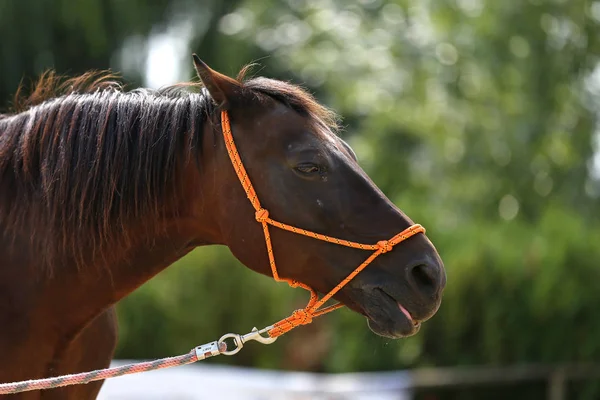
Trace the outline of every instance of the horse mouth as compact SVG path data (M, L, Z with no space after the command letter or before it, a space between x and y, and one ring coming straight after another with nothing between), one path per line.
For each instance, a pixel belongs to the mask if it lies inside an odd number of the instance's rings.
M409 321L413 323L414 326L418 327L420 326L420 322L415 320L414 319L405 307L404 308L400 302L397 302L397 305L402 313L404 314Z
M357 311L364 315L367 319L367 323L372 332L380 336L392 339L398 339L412 336L419 332L421 326L421 322L413 317L408 309L404 306L392 296L379 287L364 293L363 301L359 303Z

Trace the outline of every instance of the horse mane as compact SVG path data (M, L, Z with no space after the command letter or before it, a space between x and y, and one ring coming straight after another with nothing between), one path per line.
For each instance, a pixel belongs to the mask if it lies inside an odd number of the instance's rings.
M91 93L97 90L104 90L108 89L123 90L124 88L118 75L109 71L93 70L88 71L78 76L69 78L65 76L58 75L55 70L47 70L40 75L36 83L33 84L29 95L25 94L26 87L22 82L18 87L13 99L13 113L18 113L23 112L52 98L73 93L81 93L79 94Z
M190 82L173 85L160 90L137 89L127 92L117 76L107 71L91 71L72 78L61 77L51 70L41 75L28 96L24 95L24 86L20 85L15 96L11 113L0 116L0 236L29 234L31 242L49 269L67 256L73 256L79 267L98 256L110 263L110 254L118 254L117 247L129 243L128 227L132 221L159 221L163 216L161 206L176 194L180 183L177 171L182 162L200 156L202 128L216 109L201 83ZM265 95L285 104L298 112L317 119L332 129L337 127L335 114L319 104L308 92L292 84L265 78L244 79L248 66L237 77L247 96ZM93 254L82 254L91 247Z

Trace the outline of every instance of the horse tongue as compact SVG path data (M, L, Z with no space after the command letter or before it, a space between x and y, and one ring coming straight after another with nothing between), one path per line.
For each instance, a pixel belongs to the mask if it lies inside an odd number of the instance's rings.
M397 303L399 308L401 311L407 318L410 321L414 324L414 321L412 317L408 311L399 303Z

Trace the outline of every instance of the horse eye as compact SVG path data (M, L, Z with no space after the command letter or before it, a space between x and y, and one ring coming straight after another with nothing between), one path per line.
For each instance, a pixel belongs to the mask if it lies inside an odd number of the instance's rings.
M296 170L301 173L304 174L308 175L320 172L321 168L317 165L309 163L303 163L305 164L300 164L295 167Z

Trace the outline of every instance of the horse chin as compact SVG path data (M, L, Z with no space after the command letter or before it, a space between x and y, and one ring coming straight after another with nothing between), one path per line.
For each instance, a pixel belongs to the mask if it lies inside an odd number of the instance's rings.
M391 339L397 339L406 338L415 335L420 329L420 324L414 325L410 322L407 324L400 321L395 322L389 321L378 321L367 317L367 323L370 330L377 335L383 337Z
M421 323L413 320L408 311L399 305L399 303L380 289L370 290L362 290L358 290L345 292L348 296L343 300L344 304L354 311L359 313L366 317L368 326L372 332L379 336L392 339L397 339L409 337L418 333L420 329Z

